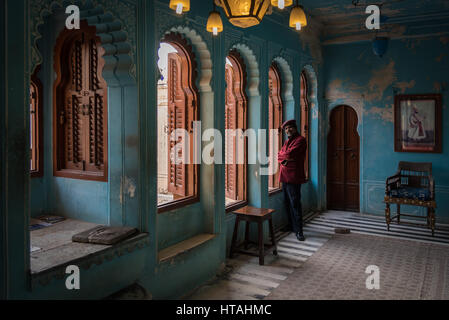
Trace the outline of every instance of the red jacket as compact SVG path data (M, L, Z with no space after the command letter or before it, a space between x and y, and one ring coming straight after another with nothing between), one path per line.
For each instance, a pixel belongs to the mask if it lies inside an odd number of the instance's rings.
M278 154L278 160L280 167L279 181L285 183L300 184L306 183L304 167L305 156L307 148L307 143L305 138L298 134L297 134L286 141ZM280 163L285 160L292 160L285 166Z

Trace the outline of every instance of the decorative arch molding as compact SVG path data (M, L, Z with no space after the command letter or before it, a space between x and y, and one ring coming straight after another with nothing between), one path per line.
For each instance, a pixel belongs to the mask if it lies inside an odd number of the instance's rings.
M255 97L260 96L259 88L260 78L259 66L255 55L251 48L250 48L245 44L237 43L239 44L235 44L230 48L237 50L244 59L246 68L248 76L247 82L248 86L248 92L250 97Z
M245 89L247 85L247 74L245 62L239 52L235 49L231 49L227 56L231 63L233 68L236 70L239 77L235 77L238 83L237 86L238 89L236 93L237 100L244 106L246 112L248 100L246 96Z
M360 137L362 137L362 129L361 131L363 120L363 102L358 100L350 99L340 99L337 101L335 101L329 104L327 115L326 119L330 120L331 112L337 107L343 105L347 106L353 109L354 109L357 114L358 122L357 130L359 134ZM330 126L327 126L327 130L326 134L328 135L330 131Z
M283 58L278 56L271 60L275 62L279 69L281 75L282 85L282 95L285 102L287 102L294 101L293 90L293 74L291 70L290 66L286 59Z
M182 35L189 41L195 55L198 66L199 71L198 84L198 88L200 93L212 92L211 82L212 76L212 70L213 66L210 52L206 43L201 36L197 31L191 28L183 26L172 27L172 28L164 33L160 38L160 42L163 42L164 37L168 34L173 33L177 33Z
M103 71L103 75L109 86L114 85L123 85L129 83L135 83L136 75L135 57L136 47L136 4L132 1L117 1L113 3L117 5L111 9L110 3L106 0L78 0L74 1L64 0L38 0L30 2L30 20L32 51L31 54L32 59L31 68L31 72L41 63L43 58L37 46L37 40L43 37L39 30L40 26L46 23L46 19L53 15L67 6L73 4L77 5L80 9L80 15L82 20L86 20L89 26L95 26L97 35L101 40L101 45L105 51L103 58L105 61L105 66ZM108 8L107 12L102 8Z
M311 104L311 109L316 109L317 111L318 103L318 84L317 77L316 73L314 69L311 65L305 65L302 69L304 72L306 76L308 85L309 101Z
M188 69L188 73L187 78L188 76L189 81L188 81L191 86L188 91L191 92L197 92L196 84L196 80L198 75L197 60L192 47L189 43L181 34L174 32L170 32L165 35L161 42L167 43L173 46L178 52L182 57L183 60L186 59L186 69ZM197 100L196 96L194 100Z

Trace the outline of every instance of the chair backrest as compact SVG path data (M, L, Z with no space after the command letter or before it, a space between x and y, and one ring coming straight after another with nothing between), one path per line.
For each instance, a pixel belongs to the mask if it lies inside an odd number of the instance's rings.
M400 162L398 168L401 174L401 184L410 186L411 187L427 187L429 184L429 176L432 175L432 163L407 162Z

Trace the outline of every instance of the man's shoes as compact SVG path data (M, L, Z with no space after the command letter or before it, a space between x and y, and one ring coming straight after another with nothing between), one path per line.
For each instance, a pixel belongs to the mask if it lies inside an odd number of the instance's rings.
M300 241L305 241L305 237L304 236L301 232L297 232L296 235L296 236L299 242Z

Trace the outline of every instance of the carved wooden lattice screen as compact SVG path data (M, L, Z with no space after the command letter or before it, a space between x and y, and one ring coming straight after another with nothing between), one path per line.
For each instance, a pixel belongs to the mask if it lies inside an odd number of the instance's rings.
M58 38L55 49L55 64L57 79L55 83L54 120L55 163L54 170L54 175L72 178L103 181L107 181L107 86L101 74L104 66L103 51L99 38L95 34L95 27L88 27L86 23L82 23L80 30L64 30Z
M305 172L306 180L309 180L309 122L309 107L308 94L309 96L307 78L305 73L306 72L302 71L301 76L301 121L301 135L306 139L307 143L307 150L304 163L305 167Z
M230 63L226 64L225 72L226 82L225 105L225 130L231 130L226 132L225 143L225 196L229 199L239 201L246 201L246 197L247 143L246 138L240 133L244 133L247 127L247 98L245 93L246 81L246 75L243 60L237 51L232 50L227 58Z
M269 70L269 149L269 161L273 163L277 162L277 155L279 151L282 146L282 137L283 137L281 128L283 120L283 106L281 96L281 83L280 74L276 66L272 65ZM276 189L280 188L279 175L279 170L277 170L275 174L269 176L269 189ZM278 145L276 150L273 149L273 139L276 138L272 130L275 129L279 132L277 139L278 139Z

